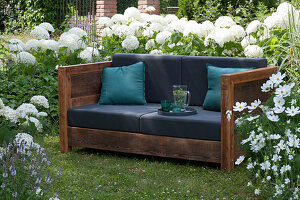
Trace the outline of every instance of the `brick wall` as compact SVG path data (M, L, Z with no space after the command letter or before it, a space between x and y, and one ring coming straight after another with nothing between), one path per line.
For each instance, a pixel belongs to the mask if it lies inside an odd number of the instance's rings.
M156 10L152 13L159 14L160 12L160 0L139 0L138 3L138 9L142 12L146 12L145 9L150 6L156 7L155 8Z

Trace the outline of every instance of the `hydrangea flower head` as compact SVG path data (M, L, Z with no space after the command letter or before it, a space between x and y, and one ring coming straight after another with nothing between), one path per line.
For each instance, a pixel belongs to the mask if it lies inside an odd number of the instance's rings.
M36 58L31 54L27 52L23 52L25 51L18 53L16 57L17 58L17 62L20 63L29 64L34 65L36 62Z
M26 42L28 43L25 44L25 48L27 51L33 49L34 50L38 50L38 46L39 40L33 39L30 40Z
M30 33L30 35L38 38L39 39L46 39L46 40L50 38L49 32L45 29L39 26L36 26Z
M41 106L45 108L49 108L49 104L47 98L43 97L45 96L40 95L36 95L32 97L31 97L30 101L33 105L34 104L38 106Z
M234 37L238 39L245 37L246 33L244 29L244 28L239 25L234 25L230 27L229 30Z
M249 35L254 32L257 32L258 27L262 24L260 21L256 20L252 21L248 24L248 25L246 29L247 34Z
M117 14L113 15L111 19L112 23L117 24L126 25L128 22L128 18L125 16L121 14Z
M20 52L25 50L25 45L21 40L17 39L13 39L9 40L6 46L10 51L16 51Z
M148 12L152 13L153 12L156 10L155 7L152 6L148 6L145 10Z
M112 19L108 17L100 17L98 21L96 23L101 27L110 27L113 23Z
M139 43L138 39L134 36L131 36L127 37L124 41L123 39L122 46L123 48L129 50L134 50L138 48L139 48Z
M255 38L251 35L249 36L244 37L242 41L241 42L242 47L245 48L250 45L255 44L257 43L257 39Z
M126 9L124 13L124 17L125 16L132 19L139 20L141 19L140 12L137 8L133 7L130 7Z
M169 41L171 37L172 33L171 33L168 31L165 31L158 33L156 37L156 39L155 39L158 44L163 44Z
M39 40L38 43L38 45L37 45L43 52L49 49L50 50L54 51L58 51L59 47L59 43L53 40Z
M80 38L84 36L88 36L87 35L86 31L85 31L82 29L78 27L73 27L75 28L71 28L68 32L68 33L73 34L74 34L80 37Z
M23 103L23 104L19 106L16 110L16 113L17 111L19 117L21 118L25 118L29 115L31 115L36 116L38 113L38 111L34 105L29 103Z
M55 31L53 27L50 23L46 22L44 22L40 24L39 27L41 27L45 29L50 32L54 32Z
M246 47L244 51L246 57L253 58L259 58L263 57L263 52L262 48L256 45L250 45Z
M236 24L231 17L227 16L222 16L218 18L215 23L215 27L220 28L228 28L234 25L236 25Z

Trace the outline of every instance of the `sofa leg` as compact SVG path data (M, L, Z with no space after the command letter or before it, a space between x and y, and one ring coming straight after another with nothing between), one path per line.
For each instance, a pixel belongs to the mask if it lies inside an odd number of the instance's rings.
M61 153L67 153L72 151L72 146L65 146L65 147L61 145L60 150Z

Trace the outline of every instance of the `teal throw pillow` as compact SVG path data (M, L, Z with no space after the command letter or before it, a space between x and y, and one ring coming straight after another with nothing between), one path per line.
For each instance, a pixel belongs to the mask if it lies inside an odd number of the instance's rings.
M110 105L114 104L119 105L142 105L146 104L145 95L145 62L139 62L129 66L115 67L104 67L101 78L102 82L101 95L98 104L103 105Z
M208 85L208 89L203 105L203 109L214 111L220 111L221 103L221 75L250 70L254 68L226 68L218 67L208 64L207 65L207 71Z

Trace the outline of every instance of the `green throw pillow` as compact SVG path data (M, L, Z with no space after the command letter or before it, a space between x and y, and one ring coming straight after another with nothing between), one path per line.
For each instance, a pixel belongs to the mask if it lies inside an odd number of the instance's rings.
M203 105L203 109L214 111L220 111L221 103L221 75L250 70L254 68L226 68L218 67L208 64L207 65L207 71L208 85L208 89Z
M101 78L102 82L101 95L98 104L103 105L110 105L114 104L121 105L142 105L146 104L145 95L145 62L139 62L130 66L114 67L104 67Z

